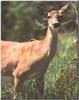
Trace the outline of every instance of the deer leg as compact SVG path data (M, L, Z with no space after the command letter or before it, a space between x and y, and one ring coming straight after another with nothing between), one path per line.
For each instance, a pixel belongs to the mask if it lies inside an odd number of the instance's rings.
M21 98L18 98L18 95L21 95L24 99L25 95L25 89L23 87L23 82L25 81L21 80L17 79L19 78L15 78L14 81L14 99L13 97L14 100L19 99L20 100L22 98L19 96Z
M38 90L40 96L43 97L44 95L44 76L37 78L36 81L37 86Z
M16 100L18 95L19 95L20 89L21 88L20 85L20 81L16 76L14 79L14 95L13 99Z
M19 80L16 76L14 79L14 94L13 99L16 100L19 93L18 88L19 84Z

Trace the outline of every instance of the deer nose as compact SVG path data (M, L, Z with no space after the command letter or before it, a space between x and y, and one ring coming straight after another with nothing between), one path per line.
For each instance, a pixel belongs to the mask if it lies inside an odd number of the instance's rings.
M60 23L57 23L53 24L54 27L55 28L59 27Z

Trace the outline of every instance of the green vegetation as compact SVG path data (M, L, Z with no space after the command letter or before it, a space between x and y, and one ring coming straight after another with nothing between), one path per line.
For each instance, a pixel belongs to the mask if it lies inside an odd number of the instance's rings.
M52 59L47 71L45 75L45 94L44 98L50 98L57 99L55 98L65 99L63 98L68 99L78 98L77 97L77 72L76 59L77 57L76 50L75 48L71 50L72 49L70 49L73 43L73 38L74 40L73 36L69 35L66 35L64 40L63 36L64 35L60 35L59 38L58 48L59 48L55 57L53 58L55 59ZM30 80L24 83L27 93L27 97L31 99L35 98L39 98L39 96L37 96L38 91L36 87L35 80ZM2 97L3 97L9 98L11 96L10 92L12 91L11 86L12 85L4 85L2 88ZM67 41L65 41L66 38ZM63 44L63 49L62 47Z
M49 99L47 98L54 99L72 99L77 98L77 87L78 89L77 82L77 68L76 64L77 58L76 60L77 56L76 50L77 52L76 42L73 42L76 40L76 36L75 32L76 28L74 25L74 23L71 23L70 26L63 26L64 28L62 29L66 32L61 32L65 34L59 34L58 46L57 53L50 63L47 71L45 74L45 90L44 98ZM44 4L45 6L49 6L49 8L52 8L52 6L56 8L59 7L59 8L67 2L59 2L57 3L56 1L52 3L53 2L43 2L39 1L41 2L2 2L2 23L2 39L4 40L23 41L29 40L29 39L34 37L40 39L44 35L46 34L39 34L45 32L40 27L36 25L36 19L38 22L42 21L43 15L42 17L40 13L39 15L36 5L40 4L40 5ZM33 99L34 98L41 98L37 95L38 91L38 89L37 91L35 80L28 80L30 81L25 81L25 83L24 83L27 94L27 98ZM11 84L5 84L2 88L2 97L3 99L7 99L12 98L13 90L13 88ZM65 17L64 15L63 19L64 21L67 20L71 19L75 20L77 10L76 7L76 2L70 2L71 7L69 11L68 12L69 14ZM74 26L74 30L73 28Z

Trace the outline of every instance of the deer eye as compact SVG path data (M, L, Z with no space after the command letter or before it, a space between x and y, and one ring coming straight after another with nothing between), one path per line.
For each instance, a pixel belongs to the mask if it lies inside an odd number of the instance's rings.
M51 16L47 16L47 18L51 18Z

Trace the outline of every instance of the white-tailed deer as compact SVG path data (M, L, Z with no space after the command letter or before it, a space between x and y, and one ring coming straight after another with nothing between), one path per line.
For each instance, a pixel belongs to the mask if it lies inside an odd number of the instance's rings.
M48 24L46 35L44 39L39 41L40 40L35 40L35 39L31 41L27 42L20 42L22 43L16 42L6 41L2 41L1 46L1 63L2 73L7 76L12 76L14 79L14 99L16 98L19 93L24 94L23 86L23 82L26 80L30 79L35 78L40 95L43 95L44 91L44 75L47 69L51 59L55 56L57 47L58 33L57 31L56 33L56 28L58 28L60 24L60 19L63 14L63 12L67 9L68 5L67 3L66 5L59 10L53 10L49 12L47 12L47 16Z

